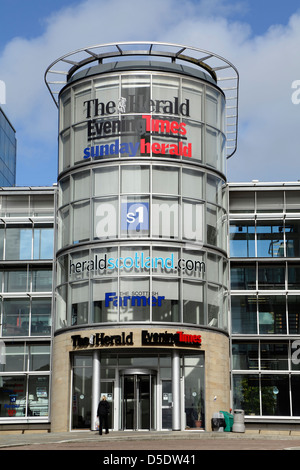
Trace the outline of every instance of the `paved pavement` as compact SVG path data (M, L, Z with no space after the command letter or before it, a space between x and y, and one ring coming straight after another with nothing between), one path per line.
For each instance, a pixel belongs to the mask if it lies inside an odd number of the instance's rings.
M300 435L296 436L281 434L260 434L242 433L185 431L171 432L136 432L128 431L124 432L114 431L102 436L92 431L84 431L80 432L56 433L40 433L8 434L0 433L0 451L31 451L68 450L101 451L103 458L119 458L120 454L136 456L148 460L148 464L153 464L158 462L150 462L152 450L161 455L180 455L184 452L198 456L198 451L207 450L267 450L300 450ZM121 462L110 462L104 462L116 464ZM166 461L161 463L171 463Z

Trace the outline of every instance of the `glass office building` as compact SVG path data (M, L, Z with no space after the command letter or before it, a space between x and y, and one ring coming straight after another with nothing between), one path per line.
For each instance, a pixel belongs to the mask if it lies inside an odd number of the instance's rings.
M299 326L300 274L299 248L300 236L298 228L300 223L300 183L227 183L229 197L230 283L231 308L228 319L231 346L226 352L231 359L227 371L232 381L227 386L231 394L229 408L245 410L246 430L271 428L293 430L299 423L300 418L298 400L300 331ZM1 326L0 349L0 431L17 430L51 429L51 348L52 256L54 205L55 188L13 188L1 190ZM159 369L162 399L171 395L172 360L165 350L157 354L151 348L151 354L113 351L108 344L107 351L101 351L101 388L108 395L116 390L116 369L119 375L119 387L133 393L135 387L155 399ZM86 339L81 341L85 354L72 352L65 371L70 382L69 390L81 390L85 384L87 392L78 396L79 406L75 395L69 404L75 429L85 429L89 426L83 422L80 405L82 400L91 409L93 375L98 373L94 363L94 352L90 349L90 336L86 332ZM194 374L199 377L206 362L198 363L196 372L197 354L183 356L181 369L186 375L185 381L190 383ZM162 409L167 428L172 426L170 408L166 402ZM131 332L128 328L124 341L132 348ZM112 341L106 336L98 337L98 341ZM52 387L53 401L57 392L55 383ZM204 387L207 393L207 378L202 376ZM204 429L209 429L209 416ZM75 312L72 321L76 329ZM113 341L123 341L122 336ZM132 364L136 373L132 375Z
M235 94L237 85L237 73L234 67L222 58L197 50L166 44L109 44L77 51L59 59L48 68L46 81L59 110L59 169L58 180L55 309L53 353L51 425L54 431L83 428L94 429L97 405L101 395L106 394L111 404L110 428L122 430L209 429L213 412L230 407L228 309L229 275L227 246L228 220L228 195L226 183L226 157L231 151L226 132L235 130L235 118L226 112L236 106L236 95L232 94L229 107L226 95L229 72L233 77ZM57 80L50 80L50 75L61 73L67 78L56 97L54 90ZM228 75L223 84L218 72L224 69Z
M168 44L145 43L108 45L77 51L57 60L47 70L46 81L59 113L59 171L57 184L52 188L1 188L0 195L1 328L0 333L0 432L7 429L64 431L95 430L96 408L100 397L105 394L111 405L110 430L210 430L214 412L242 409L245 413L246 430L271 428L293 430L300 422L298 401L300 329L299 321L300 279L300 183L227 183L226 178L226 161L235 151L236 141L238 76L234 67L223 59L207 52ZM50 78L51 74L63 74L66 83Z
M229 207L230 221L231 308L232 377L233 407L244 409L248 424L253 426L282 423L291 426L299 423L300 411L298 398L300 381L299 369L299 351L300 263L300 183L286 183L270 184L255 182L247 184L233 183L229 185L230 202Z
M48 429L50 420L49 398L50 388L51 350L53 250L54 188L31 188L0 188L0 212L1 216L0 229L0 312L1 317L0 326L0 430Z
M3 111L0 106L0 186L8 187L15 186L16 180L16 143L15 130L11 124Z

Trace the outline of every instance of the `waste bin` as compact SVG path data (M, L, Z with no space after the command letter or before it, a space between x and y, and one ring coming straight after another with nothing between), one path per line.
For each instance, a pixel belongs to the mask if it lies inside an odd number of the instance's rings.
M236 409L236 410L233 411L234 421L232 428L232 431L235 432L245 432L244 416L244 412L245 411Z
M212 422L212 430L214 431L223 432L225 427L225 422L224 415L221 413L216 412L218 413L213 413Z
M227 432L231 432L232 430L234 420L234 416L230 413L225 411L221 411L219 412L223 414L225 421L225 427L224 431Z

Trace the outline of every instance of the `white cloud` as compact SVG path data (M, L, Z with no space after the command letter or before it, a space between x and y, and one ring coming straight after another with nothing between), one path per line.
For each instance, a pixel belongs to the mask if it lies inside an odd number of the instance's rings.
M43 77L46 68L52 61L68 52L87 46L117 41L158 41L184 44L212 51L226 58L238 68L240 75L239 141L237 154L229 161L229 180L234 181L257 179L264 180L291 180L300 178L299 152L300 148L300 134L299 129L300 107L291 102L292 82L300 78L297 48L300 42L300 16L295 14L287 26L275 26L262 36L253 38L249 25L229 20L234 8L245 9L244 2L230 3L220 0L194 2L190 0L129 0L125 2L121 0L86 0L76 6L63 9L46 19L44 35L30 40L19 37L8 43L0 58L1 79L6 82L6 112L16 128L18 140L18 170L20 184L43 184L43 167L47 184L46 166L57 159L57 111L44 84ZM38 174L35 179L31 170L31 181L25 182L25 169L35 165ZM52 168L51 179L56 180L56 165ZM222 12L214 17L214 11Z

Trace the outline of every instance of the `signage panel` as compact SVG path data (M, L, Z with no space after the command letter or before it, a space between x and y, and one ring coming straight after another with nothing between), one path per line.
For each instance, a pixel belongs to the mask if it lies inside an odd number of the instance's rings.
M71 336L71 342L73 349L92 348L119 347L135 346L136 347L150 346L159 347L165 346L174 347L192 347L201 348L202 344L202 339L201 334L174 330L174 332L166 331L145 330L131 331L123 331L116 330L111 335L111 331L107 332L99 332L93 333L86 337L82 336L78 334Z
M177 96L172 100L154 100L134 102L121 97L118 105L113 101L101 102L97 99L88 100L83 102L87 127L86 142L92 144L83 149L83 159L94 159L108 156L116 157L120 155L131 157L153 155L184 157L192 157L192 142L188 141L187 123L182 121L190 116L190 99L185 99L181 104ZM142 114L135 117L117 119L112 116L118 113L126 114L131 113ZM155 117L149 114L142 113L155 113ZM93 145L94 141L98 141L97 145ZM122 137L126 138L124 142Z

